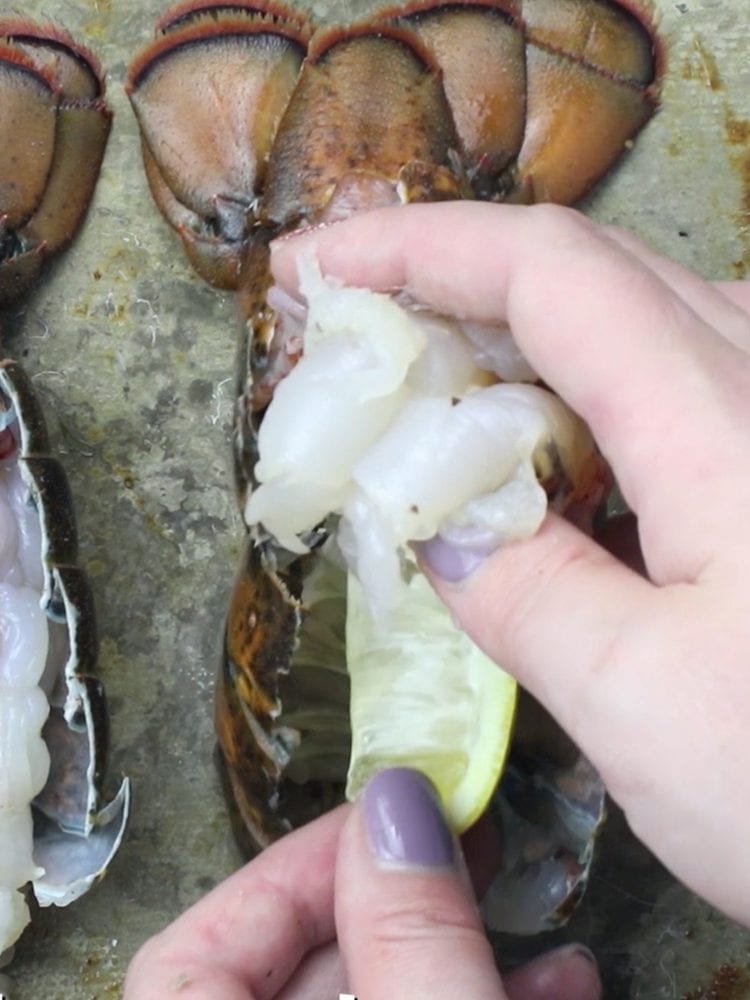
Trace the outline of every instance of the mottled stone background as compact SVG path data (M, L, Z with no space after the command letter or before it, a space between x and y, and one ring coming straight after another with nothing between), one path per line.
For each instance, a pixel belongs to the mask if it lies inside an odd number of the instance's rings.
M126 964L139 944L239 864L213 763L212 690L227 594L239 552L241 529L231 490L228 444L236 325L232 301L193 277L175 239L154 209L143 178L136 127L121 85L131 56L149 37L161 0L26 0L24 14L60 22L97 51L106 69L115 122L93 208L81 236L6 330L5 352L24 359L49 412L51 427L77 496L83 563L91 576L99 609L102 677L108 689L112 716L112 769L128 772L134 784L133 816L128 836L106 880L70 909L41 911L20 944L12 967L18 1000L92 1000L119 996ZM661 112L586 208L597 218L629 226L659 249L714 279L744 276L750 263L750 12L747 0L657 0L662 32L670 54ZM610 998L750 997L750 940L670 880L629 837L615 816L575 932L593 947L608 976ZM366 11L367 3L319 2L312 7L318 17L348 20ZM735 992L720 993L722 978Z

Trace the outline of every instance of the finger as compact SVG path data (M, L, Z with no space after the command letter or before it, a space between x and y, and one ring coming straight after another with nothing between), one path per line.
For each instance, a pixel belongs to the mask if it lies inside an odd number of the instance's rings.
M601 986L595 960L588 950L578 944L562 947L539 957L503 976L503 984L508 1000L600 1000ZM331 943L308 957L279 995L278 1000L306 1000L310 997L334 996L348 989L337 944Z
M500 979L463 867L460 852L443 819L428 781L416 772L393 768L372 778L342 831L336 874L336 926L351 992L369 1000L413 1000L416 996L440 1000L469 997L473 1000L505 1000Z
M747 843L750 838L750 816L737 799L744 764L729 748L745 746L750 693L746 669L747 591L727 588L718 601L705 584L658 588L637 575L564 520L550 515L534 538L508 545L492 554L461 582L446 583L446 553L423 545L419 559L458 624L496 661L515 676L552 714L600 772L608 791L624 810L632 829L683 882L737 919L748 919ZM705 863L706 856L721 858L720 871L736 873L730 880Z
M647 266L656 274L707 324L736 346L745 351L750 351L750 292L748 292L746 306L742 307L743 291L737 292L732 285L743 285L739 282L713 286L677 263L657 253L631 233L616 227L606 226L603 231L615 242Z
M275 278L293 288L296 253L317 252L322 268L349 283L379 288L406 288L419 300L440 310L485 321L508 321L520 346L536 370L586 420L614 468L629 506L638 513L650 573L659 582L695 578L713 559L735 510L750 506L750 477L737 474L747 466L744 433L750 389L750 359L706 324L657 274L576 213L549 205L527 208L469 203L449 203L380 210L282 242L273 255Z
M131 964L125 984L125 1000L160 1000L177 992L185 1000L264 1000L277 994L305 956L334 939L333 900L333 880L337 845L347 809L341 808L279 841L208 894L170 926L143 946Z
M504 984L509 1000L598 1000L601 996L601 985L594 958L588 950L577 944L560 948L542 955L504 977Z
M451 553L426 543L417 549L421 565L458 622L487 654L512 674L537 697L600 768L607 765L597 732L611 733L616 706L609 706L599 690L609 675L607 664L614 642L656 602L660 592L563 519L549 515L535 537L502 547L459 583L446 561ZM637 682L632 671L620 680L626 685ZM633 691L622 689L617 697L632 697ZM593 702L598 715L591 716Z
M716 282L715 286L718 290L746 312L750 314L750 280L745 280L741 281L724 281Z
M274 1000L308 1000L319 997L334 998L347 990L338 944L332 941L311 953L304 958L291 978Z

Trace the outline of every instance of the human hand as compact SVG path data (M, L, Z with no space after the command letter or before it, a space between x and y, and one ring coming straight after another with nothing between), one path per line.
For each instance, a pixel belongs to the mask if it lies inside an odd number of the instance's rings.
M620 231L599 227L568 210L547 206L529 208L452 203L382 210L279 242L273 256L273 272L282 289L296 292L296 254L315 248L322 270L350 284L385 290L406 289L415 299L445 313L486 322L507 322L534 369L588 422L637 519L647 578L641 577L572 526L550 514L536 537L506 546L489 557L462 558L444 546L425 544L420 556L437 589L465 630L544 704L593 761L639 837L689 886L736 918L750 924L750 815L746 792L750 761L747 721L750 716L750 323L750 284L712 286Z
M585 949L567 947L550 953L509 974L502 984L473 899L461 852L443 820L428 783L414 771L390 770L373 778L355 807L342 807L282 839L227 880L141 949L129 969L123 1000L161 1000L174 994L185 1000L304 1000L334 1000L340 992L355 993L360 1000L454 1000L457 996L479 1000L599 1000L600 988L595 966Z

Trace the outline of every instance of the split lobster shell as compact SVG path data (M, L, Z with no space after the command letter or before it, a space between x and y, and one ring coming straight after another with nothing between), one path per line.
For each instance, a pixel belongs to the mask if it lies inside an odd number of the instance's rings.
M423 0L385 10L362 24L316 30L304 15L277 2L193 0L169 11L157 25L157 39L132 62L126 86L140 127L145 168L153 196L199 274L214 285L236 291L242 314L234 443L237 493L242 511L254 485L258 430L277 384L292 369L304 348L294 322L270 296L269 243L277 235L379 206L449 199L575 203L611 168L656 109L661 56L645 11L613 0ZM340 649L318 668L298 665L308 628L314 643L340 648L342 635L330 616L318 627L303 589L314 568L316 537L305 539L314 551L301 557L284 550L260 525L251 525L228 616L224 660L217 693L217 732L240 838L250 850L258 849L336 800L347 761L347 679Z

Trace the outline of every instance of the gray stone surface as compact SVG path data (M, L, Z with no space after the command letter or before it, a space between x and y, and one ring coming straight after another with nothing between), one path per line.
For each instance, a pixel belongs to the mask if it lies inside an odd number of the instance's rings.
M60 22L97 51L106 69L115 122L94 204L81 236L11 323L3 341L6 353L24 359L44 401L77 498L83 562L91 576L99 609L102 672L112 711L112 769L130 774L135 796L129 835L106 880L70 909L41 911L19 945L11 971L19 1000L98 1000L119 996L125 967L138 945L239 864L213 763L212 692L226 599L239 552L240 524L231 494L228 444L235 334L234 307L228 296L209 289L190 272L176 240L153 207L143 176L136 127L121 86L132 53L148 39L161 0L27 0L23 13ZM749 14L747 0L659 0L660 32L669 51L662 110L587 207L595 217L631 227L659 249L715 279L742 276L750 263L750 107ZM748 939L659 873L616 822L611 826L612 866L599 870L578 923L577 934L590 938L609 975L610 997L676 998L711 981L715 967L725 961L748 966ZM315 3L314 14L348 20L366 4Z

